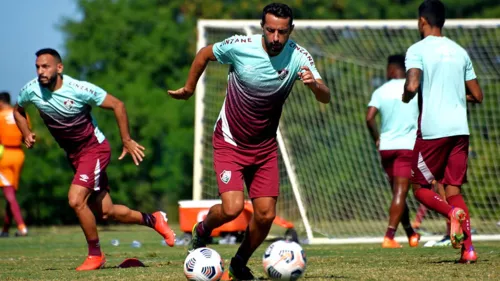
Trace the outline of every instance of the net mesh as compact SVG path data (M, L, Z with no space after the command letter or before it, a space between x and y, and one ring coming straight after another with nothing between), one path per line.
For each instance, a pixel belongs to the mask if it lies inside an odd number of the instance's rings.
M395 26L354 28L349 26L333 27L326 22L320 27L296 26L291 37L313 55L317 67L324 81L331 88L332 102L327 105L318 103L309 89L300 83L296 84L285 105L280 124L280 130L293 167L292 172L297 175L299 189L314 237L341 238L382 236L387 225L388 209L391 199L391 191L380 164L380 160L364 122L367 104L373 91L385 81L386 57L397 53L404 54L411 44L419 40L419 32L412 27ZM498 106L500 95L500 28L472 25L463 20L460 26L445 26L445 35L457 42L467 50L473 62L477 76L485 94L484 103L478 106L469 105L469 126L471 131L469 161L468 183L462 190L471 212L472 228L479 234L500 233L496 224L500 217L500 190L498 186L500 171L500 154L498 148L500 137L500 117ZM211 139L214 125L224 99L228 67L212 62L207 69L204 84L205 90L203 120L203 151L201 159L202 177L194 180L201 182L203 198L209 199L218 197L216 178L213 168ZM285 167L280 157L281 193L278 204L278 215L293 222L300 233L305 230ZM237 27L228 20L226 27L204 27L205 42L215 43L235 34L246 34L249 29L255 34L261 33L258 25ZM434 212L429 211L421 226L431 233L445 233L445 221ZM407 201L414 217L418 204L410 193Z

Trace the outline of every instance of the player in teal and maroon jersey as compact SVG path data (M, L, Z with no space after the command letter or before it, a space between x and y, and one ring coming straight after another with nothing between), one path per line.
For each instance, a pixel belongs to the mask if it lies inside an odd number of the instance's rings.
M175 99L187 99L192 96L199 78L210 61L217 61L223 64L229 64L229 72L227 92L213 135L214 165L222 204L217 204L211 208L207 217L193 227L193 238L189 250L205 246L212 230L237 217L244 209L244 186L245 184L254 207L254 213L245 233L245 237L229 267L229 275L236 280L251 280L255 278L246 265L250 257L267 236L276 214L276 204L279 193L279 178L276 134L284 103L291 91L295 81L300 80L309 87L319 102L326 103L330 102L330 90L322 81L310 53L289 38L294 26L291 8L284 4L273 3L266 6L263 11L261 25L263 34L244 36L236 35L220 42L205 47L200 50L193 61L185 86L177 90L167 92Z
M168 245L173 246L175 235L168 225L165 213L160 211L151 214L138 212L123 205L115 205L111 200L106 169L111 157L111 151L110 146L91 115L91 106L97 106L114 111L123 143L123 152L118 159L123 159L126 154L130 154L137 166L141 162L144 156L144 148L133 140L129 135L128 120L124 103L102 89L88 82L80 81L63 74L63 65L59 53L53 49L42 49L37 52L36 66L38 78L27 83L20 92L14 114L17 124L23 135L25 145L31 149L36 141L35 134L29 129L24 108L30 104L34 104L45 124L61 148L64 149L75 174L68 193L69 204L74 210L79 220L88 244L88 258L76 270L92 270L101 268L106 260L104 254L101 252L94 213L104 219L111 218L119 222L145 225L155 229L165 240Z
M407 103L418 93L419 115L417 137L412 158L412 180L415 198L425 205L450 219L450 236L453 247L462 249L459 262L466 263L475 262L477 257L471 238L469 211L461 194L461 187L466 181L469 140L469 131L467 117L467 102L481 103L483 99L483 93L477 81L473 66L468 54L462 47L442 34L442 30L445 20L445 8L443 3L437 0L428 0L419 5L419 16L418 25L422 40L412 45L408 50L406 56L406 80L402 100ZM434 180L444 185L446 198L446 202L430 188Z
M414 232L410 222L409 209L406 202L411 174L411 158L416 136L418 112L418 107L416 99L406 105L400 100L405 80L405 55L393 55L388 58L386 73L388 81L375 90L368 105L366 120L367 126L380 153L382 165L385 171L392 189L393 196L389 212L389 221L382 245L383 248L401 248L400 244L394 239L400 221L406 233L411 247L417 247L421 236ZM379 111L381 115L381 132L379 133L376 125L375 118Z

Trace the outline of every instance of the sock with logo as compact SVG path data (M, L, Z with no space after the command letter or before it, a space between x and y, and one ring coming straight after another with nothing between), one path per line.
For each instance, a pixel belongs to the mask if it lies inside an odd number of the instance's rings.
M417 200L423 204L428 208L433 210L441 214L447 218L449 213L453 208L445 202L437 193L427 188L422 187L417 190L414 194Z

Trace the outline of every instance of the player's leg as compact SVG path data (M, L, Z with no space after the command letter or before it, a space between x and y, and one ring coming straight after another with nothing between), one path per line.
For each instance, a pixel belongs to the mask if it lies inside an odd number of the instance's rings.
M402 202L404 204L404 208L401 215L400 221L406 234L407 235L410 247L417 247L420 239L420 234L416 233L411 225L410 220L410 211L407 204L406 200L410 186L411 170L411 163L413 151L411 150L398 150L398 156L395 162L395 172L394 170L396 196L398 196L398 202Z
M92 211L98 216L105 220L112 219L120 223L145 225L154 229L161 235L164 237L166 243L170 246L174 246L175 240L175 234L169 226L167 222L166 214L164 212L158 211L154 213L145 213L130 209L130 208L124 205L113 204L110 194L105 190L94 193L89 199L88 204ZM106 174L101 174L101 178L107 178ZM107 184L107 180L100 182L104 185Z
M396 188L394 180L394 171L395 161L397 156L396 151L392 150L380 150L381 163L383 167L391 187L393 194L393 198L389 210L389 221L382 245L383 248L398 248L402 247L394 238L400 218L400 214L397 209L396 194Z
M441 247L450 246L451 244L450 235L451 223L449 219L446 220L446 225L445 234L442 239L436 242L433 246L434 247ZM445 190L443 184L436 182L434 186L436 191L440 195L443 200L446 200L446 195Z
M3 228L2 227L2 231L0 234L0 238L9 236L9 230L12 223L13 216L12 213L9 202L6 202L5 214Z
M13 185L15 189L15 190L16 195L19 188L19 184L21 172L24 162L25 157L24 152L20 149L16 149L12 151L14 161L12 166L13 174ZM22 222L21 221L21 225L16 219L17 227L18 225L18 229L16 232L16 236L24 236L28 235L28 230L25 224L21 213L19 209L19 217Z
M406 194L408 192L406 185L406 193L404 191L405 187L403 187L404 183L403 184L404 179L400 177L393 177L391 181L390 181L392 189L392 199L391 204L389 210L389 220L387 229L384 238L382 245L383 248L401 248L402 246L396 241L394 239L396 232L406 205Z
M477 261L477 256L472 243L472 239L470 223L470 217L468 208L461 194L461 188L462 184L466 183L466 178L468 155L469 136L456 136L454 138L456 142L449 156L444 178L443 182L445 189L446 199L450 205L462 209L465 213L465 217L460 226L464 233L465 237L462 247L462 254L459 262L471 263ZM451 238L453 241L453 234L458 226L454 225L452 220L451 229Z
M427 212L427 208L422 204L420 204L417 210L414 222L412 223L412 227L416 229L420 229L420 226Z
M393 199L390 210L391 218L394 220L389 222L391 227L391 223L396 223L396 227L399 222L401 223L409 241L409 245L412 247L417 247L421 236L415 232L411 225L410 220L410 212L406 202L406 198L409 190L409 174L403 177L397 176L394 178Z
M86 239L88 247L88 256L82 265L81 265L75 269L79 271L84 270L94 270L103 267L106 261L104 256L101 251L95 217L88 205L87 202L93 190L87 187L75 184L71 184L68 194L68 199L70 207L74 210L78 218Z
M268 235L276 214L276 207L277 197L261 197L252 199L254 213L245 232L244 238L235 255L231 260L229 270L229 275L236 280L254 280L254 277L251 271L247 266L248 261L257 248L259 247Z
M197 248L204 247L211 234L212 230L238 217L243 210L244 206L244 189L242 170L242 165L247 159L241 153L229 148L216 148L213 153L214 169L216 175L219 192L221 200L221 204L216 204L212 206L204 220L195 224L192 231L192 239L188 247L188 253Z
M445 138L430 140L424 140L417 138L413 154L412 165L412 187L416 199L428 208L436 211L446 217L450 219L452 226L452 243L455 247L459 246L463 239L462 230L460 226L461 222L465 219L465 213L462 209L453 207L440 197L437 193L432 190L432 181L443 179L448 157L453 147L450 145L454 143L451 138Z
M411 160L412 150L389 150L387 151L380 151L383 166L389 179L391 184L393 197L389 211L389 221L387 230L382 245L383 248L401 248L400 244L394 240L395 233L400 222L401 222L408 237L410 238L415 235L409 221L409 210L406 204L406 199L409 188L409 178L411 174ZM410 239L410 246L417 246L419 237L416 236L412 239Z
M5 198L8 203L9 208L11 212L12 216L16 222L18 228L18 232L15 234L18 236L25 236L29 233L28 232L21 214L21 211L18 203L16 197L16 191L14 187L15 186L9 185L7 186L3 186L2 190Z
M252 200L253 208L253 214L245 233L244 238L235 256L231 260L229 270L229 274L237 280L254 280L253 275L247 266L248 261L257 248L262 244L269 232L276 215L276 208L277 198L279 194L279 176L277 152L276 151L265 155L258 161L256 166L247 167L244 172L245 183L249 191L249 196Z
M221 226L226 223L231 221L239 216L244 207L244 192L236 190L230 191L221 191L221 187L219 184L219 192L222 192L220 196L221 200L221 204L216 204L212 206L204 220L195 224L192 231L192 239L188 248L188 252L201 247L205 247L213 229ZM240 180L241 186L241 190L243 184Z

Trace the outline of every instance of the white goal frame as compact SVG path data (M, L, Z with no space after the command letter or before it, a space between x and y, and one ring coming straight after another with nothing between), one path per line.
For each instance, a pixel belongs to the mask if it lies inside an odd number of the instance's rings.
M365 237L340 239L320 238L315 237L308 219L305 207L300 194L300 188L294 168L287 151L286 143L278 127L277 136L278 144L297 204L298 209L304 225L308 241L312 244L347 244L370 243L381 243L384 237ZM203 168L200 160L203 155L203 123L205 88L205 74L203 73L199 81L196 89L195 102L195 121L193 175L193 200L202 200L202 184ZM354 29L373 29L390 28L398 29L402 28L413 29L417 29L417 19L413 20L294 20L295 27L330 27L337 28L348 27ZM245 31L247 35L252 35L252 28L260 28L260 20L210 20L200 19L197 23L197 51L209 44L214 42L207 42L205 32L207 28L215 28L228 29L232 28ZM485 27L496 27L500 28L500 19L447 19L444 27L476 28L480 26ZM483 241L500 240L500 234L495 235L474 235L474 241ZM438 240L443 236L423 236L421 241ZM404 237L396 237L396 240L402 242L408 240Z

